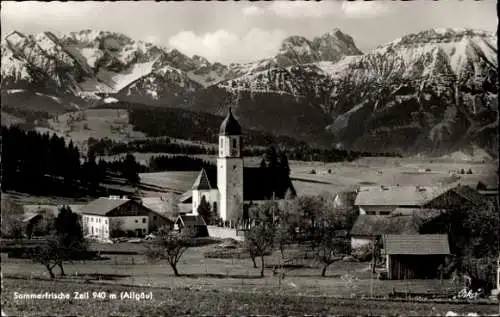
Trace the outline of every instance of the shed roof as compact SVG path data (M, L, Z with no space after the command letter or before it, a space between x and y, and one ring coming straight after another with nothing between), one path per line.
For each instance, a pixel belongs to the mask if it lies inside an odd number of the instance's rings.
M80 208L80 213L85 213L105 216L109 212L122 205L130 201L130 199L118 199L105 197L101 197Z
M361 187L355 200L355 205L360 206L422 206L436 197L448 190L449 188L442 186L427 187L421 186L371 186L367 187Z
M448 239L447 234L433 234L411 235L395 235L389 234L383 236L384 247L386 254L393 255L446 255L450 254Z
M359 215L352 228L350 234L353 236L379 236L385 234L418 234L419 227L418 226L411 215L392 216L370 215Z
M477 190L476 190L468 186L457 186L451 190L470 202L476 205L481 205L485 203L487 201L483 194L482 196Z
M377 236L387 234L418 234L421 227L424 224L428 221L440 215L442 212L441 210L431 209L405 208L397 208L389 215L359 215L354 224L351 230L351 235L356 236Z
M199 215L183 215L179 216L177 221L181 221L184 226L204 226L207 224L206 223L203 218Z

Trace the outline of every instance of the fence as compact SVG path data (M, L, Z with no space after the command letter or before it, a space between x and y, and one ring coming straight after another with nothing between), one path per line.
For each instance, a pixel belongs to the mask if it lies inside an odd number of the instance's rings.
M241 230L231 228L214 226L207 226L208 232L210 237L225 239L229 238L240 241L243 241L244 239L243 231Z

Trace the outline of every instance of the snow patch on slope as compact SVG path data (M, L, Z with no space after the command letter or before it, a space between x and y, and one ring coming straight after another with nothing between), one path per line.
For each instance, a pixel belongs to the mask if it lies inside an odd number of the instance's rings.
M151 73L153 68L154 61L143 63L139 63L135 64L131 67L122 73L118 73L101 68L97 74L97 78L106 83L116 91L118 91L122 89L131 83Z

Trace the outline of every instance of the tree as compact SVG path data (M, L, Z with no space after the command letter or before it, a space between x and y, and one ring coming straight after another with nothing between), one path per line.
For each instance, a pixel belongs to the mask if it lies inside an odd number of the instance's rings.
M245 241L246 247L249 252L256 268L255 257L259 256L261 260L261 270L260 275L264 278L265 258L264 260L265 254L273 250L277 224L275 216L279 211L275 202L268 202L253 209L253 215L250 217L253 224L249 229L245 231Z
M314 254L315 258L323 265L321 273L322 278L326 275L327 268L332 264L342 259L342 257L349 253L350 249L349 241L342 232L339 233L344 227L340 225L342 222L343 215L334 211L332 212L328 212L322 216L317 229L316 242L316 248Z
M321 276L325 276L327 268L332 264L342 259L342 257L350 253L350 243L346 233L352 228L357 216L355 210L348 208L336 207L334 201L334 195L327 194L319 197L320 205L316 217L317 228L315 228L314 243L316 247L314 254L316 260L323 264Z
M210 205L207 201L204 195L202 198L199 205L197 209L198 214L204 219L207 224L212 224L214 218L212 212Z
M128 182L132 184L136 184L140 182L140 179L138 174L139 172L139 164L137 163L134 155L129 153L130 154L127 154L124 161L123 162L122 175L126 178Z
M159 231L155 239L149 247L148 245L146 254L149 259L153 261L165 260L169 263L176 277L180 275L177 269L177 264L184 253L189 247L193 245L194 237L194 233L189 230L182 230L182 232L178 232L170 229L171 228L161 228Z
M485 203L479 206L461 206L449 211L434 219L423 228L423 230L432 230L447 233L449 237L451 253L456 255L455 260L447 269L447 273L454 270L469 275L471 279L471 287L474 289L481 288L487 291L491 290L494 286L493 279L495 262L499 253L499 238L500 219L498 206L485 200Z
M5 197L2 197L1 202L1 233L2 237L15 238L19 238L23 236L23 230L22 219L24 212L21 206L16 203L9 198Z
M318 219L321 215L325 207L323 199L319 196L299 196L293 200L290 206L290 211L293 215L298 229L301 234L305 234L305 239L310 242L311 250L314 252L316 246L317 238L316 240Z
M71 261L76 258L80 258L84 254L87 249L87 244L83 237L83 233L78 214L72 212L69 206L62 206L57 217L53 223L51 234L44 245L34 248L31 252L30 257L35 263L39 263L45 266L50 274L51 278L56 278L52 268L59 266L61 276L65 275L63 264L67 261Z
M41 218L33 227L32 230L32 234L39 236L42 236L51 234L51 233L54 228L55 221L55 217L53 213L49 210L45 210L37 211Z
M58 237L54 235L48 238L45 245L36 247L31 251L30 257L35 263L39 263L45 266L51 278L56 278L53 270L55 266L59 266L61 277L65 275L63 267L63 261L68 260L68 255L67 251L62 244Z

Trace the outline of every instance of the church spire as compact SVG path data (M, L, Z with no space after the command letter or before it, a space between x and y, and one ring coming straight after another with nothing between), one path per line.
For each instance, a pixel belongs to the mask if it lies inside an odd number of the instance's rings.
M219 135L226 135L224 136L233 135L242 135L242 132L241 127L237 120L234 117L232 113L232 108L230 107L227 115L220 127Z

